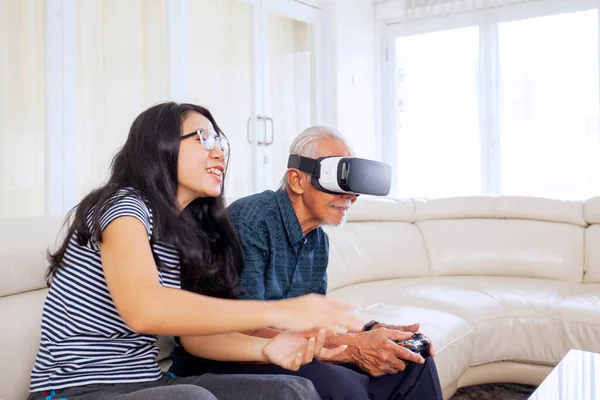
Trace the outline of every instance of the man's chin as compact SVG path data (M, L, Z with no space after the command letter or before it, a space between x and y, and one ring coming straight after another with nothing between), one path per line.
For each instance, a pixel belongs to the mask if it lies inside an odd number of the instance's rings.
M332 219L328 218L323 221L323 224L327 226L341 226L345 225L346 221L346 216L343 217L338 219Z

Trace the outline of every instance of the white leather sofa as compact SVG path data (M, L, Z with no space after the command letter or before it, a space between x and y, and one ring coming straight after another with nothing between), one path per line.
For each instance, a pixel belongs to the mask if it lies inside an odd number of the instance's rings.
M600 353L600 198L577 202L518 197L469 197L428 201L412 199L376 199L361 197L350 211L347 225L339 228L327 228L330 240L329 295L355 303L361 308L364 318L396 323L420 322L424 333L434 341L437 352L436 360L445 397L450 397L458 387L485 382L510 382L539 384L571 347ZM0 400L24 399L27 393L29 374L38 345L41 308L46 291L44 281L45 249L54 244L62 218L46 218L3 220L0 227L0 318L1 322ZM170 351L171 340L162 337L160 358L164 358Z

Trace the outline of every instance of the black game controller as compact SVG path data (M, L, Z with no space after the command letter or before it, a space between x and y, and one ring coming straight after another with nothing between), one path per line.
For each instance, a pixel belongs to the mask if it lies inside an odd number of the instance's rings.
M420 355L425 358L430 356L429 350L430 346L430 340L426 338L420 333L416 332L411 338L401 341L395 341L399 346L404 347L411 351Z

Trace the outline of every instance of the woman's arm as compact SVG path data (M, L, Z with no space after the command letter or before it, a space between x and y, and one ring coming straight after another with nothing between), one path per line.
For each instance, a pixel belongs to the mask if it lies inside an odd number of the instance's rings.
M273 339L267 339L250 336L239 333L232 333L212 335L181 337L181 342L186 351L198 357L221 361L273 363L289 370L296 370L303 364L312 362L314 356L318 356L324 351L336 355L344 351L346 346L339 347L333 350L327 350L323 349L326 334L323 329L318 332L296 332L288 331L282 332Z
M263 353L263 348L270 340L246 335L245 334L232 332L228 333L199 336L184 336L180 337L181 343L187 352L197 357L220 361L247 362L268 362L267 358Z
M293 299L278 301L243 301L218 299L181 290L162 287L159 282L157 268L153 258L145 227L137 218L124 216L115 219L104 229L100 246L100 253L106 282L118 312L128 326L140 333L180 336L189 335L200 335L248 330L271 326L282 329L300 329L325 328L332 332L359 331L362 327L362 322L353 315L348 305L322 296L311 295Z
M270 339L276 336L280 333L282 332L282 331L278 329L268 328L258 328L260 329L256 329L240 332L243 334L252 336L260 338Z

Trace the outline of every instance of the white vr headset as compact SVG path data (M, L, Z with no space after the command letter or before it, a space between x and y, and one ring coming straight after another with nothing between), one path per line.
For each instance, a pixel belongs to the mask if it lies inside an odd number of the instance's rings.
M387 164L380 162L365 159L350 157L326 157L315 159L290 154L288 161L288 168L294 168L312 175L311 184L319 190L331 194L364 194L382 196L388 195L391 188L391 167Z

